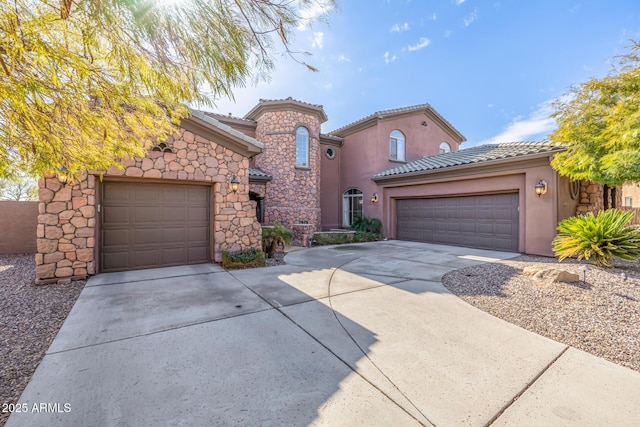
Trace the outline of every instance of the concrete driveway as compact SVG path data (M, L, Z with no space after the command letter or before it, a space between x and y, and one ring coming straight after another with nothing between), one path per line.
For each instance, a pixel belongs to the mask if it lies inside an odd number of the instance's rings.
M91 278L19 401L28 411L11 415L7 426L68 426L235 425L286 426L319 425L441 425L445 426L518 425L634 425L640 418L640 374L537 335L486 314L450 294L441 284L442 275L454 269L515 256L508 253L396 241L314 248L289 253L286 266L228 272L213 264L98 275Z

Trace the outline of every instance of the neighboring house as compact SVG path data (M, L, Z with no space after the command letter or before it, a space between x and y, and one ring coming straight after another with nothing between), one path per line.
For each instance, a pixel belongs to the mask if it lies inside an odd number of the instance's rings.
M622 186L622 206L627 207L640 208L640 183L628 183Z
M559 149L547 143L520 143L482 146L459 151L465 137L428 104L377 112L324 135L320 126L328 119L322 106L289 99L261 101L242 118L196 111L181 123L181 131L151 149L145 157L126 161L124 170L111 168L100 181L98 172L87 173L79 183L63 185L54 175L40 181L40 210L38 230L37 280L42 283L67 280L101 272L220 261L222 253L261 246L261 224L281 223L293 230L294 244L307 245L314 231L349 227L355 217L362 215L381 219L385 236L392 238L549 255L557 221L580 212L598 209L598 186L570 182L552 170L548 162ZM546 182L546 195L536 196L536 184ZM237 192L231 189L237 180Z

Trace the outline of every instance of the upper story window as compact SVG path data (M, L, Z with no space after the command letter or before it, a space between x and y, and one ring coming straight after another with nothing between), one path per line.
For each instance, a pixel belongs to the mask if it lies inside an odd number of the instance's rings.
M405 138L402 132L398 130L393 130L390 135L390 152L389 156L390 160L405 161Z
M445 153L447 153L451 151L451 148L449 144L445 142L442 142L439 147L439 152L440 154Z
M307 128L303 127L298 127L296 131L296 167L309 168L309 132Z

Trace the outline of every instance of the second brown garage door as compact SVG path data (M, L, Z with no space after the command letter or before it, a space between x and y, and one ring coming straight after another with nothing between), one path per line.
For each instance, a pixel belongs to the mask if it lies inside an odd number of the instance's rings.
M101 207L100 272L119 271L210 262L209 247L210 186L167 184L115 182L103 182Z
M397 200L397 239L404 240L518 252L519 248L519 228L518 193L437 198L409 199Z

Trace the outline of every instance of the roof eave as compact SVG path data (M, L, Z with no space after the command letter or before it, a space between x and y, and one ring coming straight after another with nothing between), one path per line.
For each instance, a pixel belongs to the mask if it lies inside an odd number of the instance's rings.
M180 126L186 130L201 136L247 157L251 157L262 152L263 148L263 144L251 137L247 136L225 124L221 123L215 119L210 117L199 111L192 110L190 116L181 121Z

